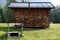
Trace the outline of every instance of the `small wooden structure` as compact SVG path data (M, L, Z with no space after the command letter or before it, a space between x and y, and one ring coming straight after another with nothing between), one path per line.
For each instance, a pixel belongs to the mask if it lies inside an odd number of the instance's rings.
M45 27L43 28L49 27L49 14L50 10L54 8L54 5L52 3L48 2L14 2L16 3L12 3L9 5L9 9L10 8L13 10L16 22L17 23L22 23L20 22L24 23L24 27Z

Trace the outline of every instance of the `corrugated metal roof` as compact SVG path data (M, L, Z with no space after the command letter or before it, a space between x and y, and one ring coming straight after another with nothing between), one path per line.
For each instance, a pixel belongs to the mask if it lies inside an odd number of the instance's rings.
M28 3L12 3L8 6L11 7L28 7Z
M8 6L11 8L30 8L28 7L33 8L54 8L53 4L49 2L23 2L25 3L19 2L21 3L15 2L17 3L12 3Z

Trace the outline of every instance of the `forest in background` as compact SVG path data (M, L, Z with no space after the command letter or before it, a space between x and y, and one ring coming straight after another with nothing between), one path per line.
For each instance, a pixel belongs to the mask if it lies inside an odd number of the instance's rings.
M12 10L8 8L8 5L12 2L17 2L14 0L7 0L7 2L5 6L3 8L0 4L0 23L4 23L8 22L13 23L15 22L14 17ZM50 20L50 22L55 23L60 23L60 6L59 5L57 6L52 10L51 10L49 14ZM12 21L12 19L13 19L13 20Z
M49 14L50 20L50 22L55 23L60 23L60 6L59 5L57 6L52 10L51 10Z

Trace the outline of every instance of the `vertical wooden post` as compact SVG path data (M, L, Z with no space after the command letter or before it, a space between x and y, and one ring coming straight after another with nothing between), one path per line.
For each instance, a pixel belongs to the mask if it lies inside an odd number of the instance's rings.
M8 38L9 36L9 23L7 23L8 27Z
M22 22L21 25L21 35L19 36L23 37L23 28L24 24Z

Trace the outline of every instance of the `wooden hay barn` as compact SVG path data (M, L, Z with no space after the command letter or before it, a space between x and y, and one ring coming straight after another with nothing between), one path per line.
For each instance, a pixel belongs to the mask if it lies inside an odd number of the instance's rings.
M49 27L49 14L50 10L54 8L54 5L52 3L48 2L14 2L16 3L12 3L9 5L9 9L10 8L13 10L15 19L16 21L16 23L24 23L24 27L42 27L46 28Z

